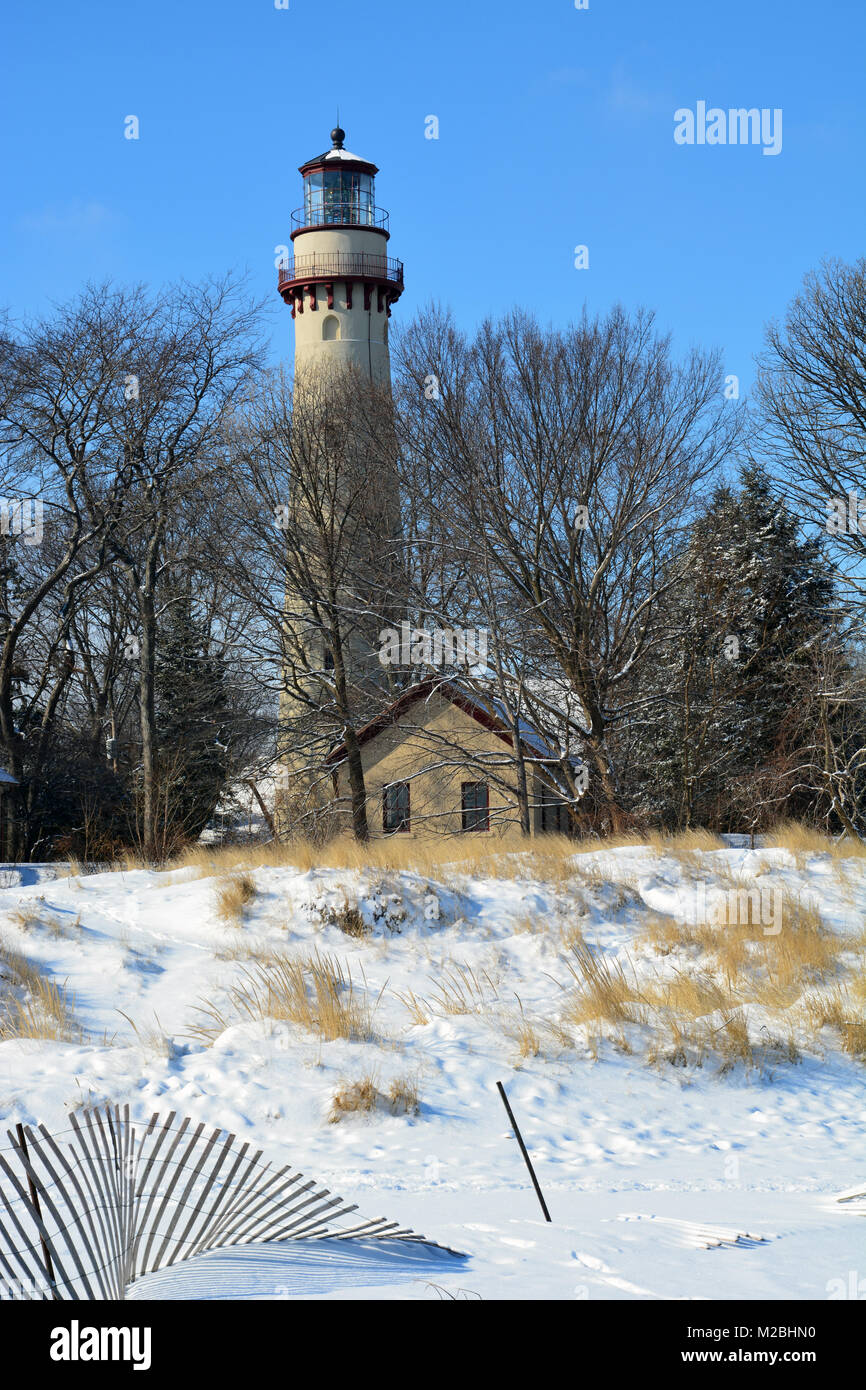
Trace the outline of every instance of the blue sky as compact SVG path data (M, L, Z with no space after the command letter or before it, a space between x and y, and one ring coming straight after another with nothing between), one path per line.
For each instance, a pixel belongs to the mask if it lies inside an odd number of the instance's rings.
M766 320L783 312L805 272L827 254L852 259L863 252L866 10L861 0L731 0L714 5L688 0L592 0L583 12L570 0L363 0L292 0L279 11L271 0L150 0L142 6L95 0L79 5L51 1L11 8L4 23L0 100L4 194L0 246L4 272L0 303L22 318L72 296L88 278L159 283L233 268L248 271L255 292L273 295L274 354L291 351L291 318L275 294L274 247L288 241L290 211L300 203L299 163L327 147L338 102L350 149L380 164L376 201L391 211L391 253L405 261L407 291L394 313L403 319L432 297L451 305L463 326L521 303L555 324L620 303L652 306L680 349L694 342L722 348L725 365L748 388ZM675 109L706 105L783 109L783 148L774 158L755 146L678 146L673 139ZM140 139L124 139L124 117L139 117ZM573 268L577 244L589 247L589 270ZM439 118L439 140L423 138L428 115Z

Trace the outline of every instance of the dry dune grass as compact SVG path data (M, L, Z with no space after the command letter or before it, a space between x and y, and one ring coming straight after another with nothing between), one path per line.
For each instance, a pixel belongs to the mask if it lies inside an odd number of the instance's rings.
M803 1006L805 1014L814 1030L818 1031L827 1026L841 1030L850 1016L851 1011L847 992L839 985L825 992L810 992L804 997Z
M414 1025L426 1026L433 1017L454 1017L487 1013L498 1000L498 992L494 982L485 970L476 971L469 965L450 961L440 972L428 995L419 998L413 991L395 992L395 996L406 1008Z
M861 1059L866 1059L866 1021L860 1020L848 1020L843 1025L841 1032L841 1042L843 1049L851 1055Z
M375 1077L370 1075L351 1082L342 1082L332 1098L331 1106L330 1123L337 1123L349 1114L366 1113L374 1112L378 1107L380 1098Z
M315 868L398 871L407 870L422 876L446 867L477 876L510 878L529 872L552 877L573 872L569 863L581 844L567 837L551 835L528 840L517 833L498 836L457 837L451 836L411 837L391 836L362 845L349 836L340 836L321 846L301 839L282 844L267 844L211 848L196 845L185 851L170 867L194 869L203 876L212 876L237 870L289 866L305 871Z
M255 900L257 893L256 885L249 873L237 872L228 876L219 886L217 892L217 913L220 918L232 925L241 925L245 908Z
M420 1106L419 1090L417 1081L409 1077L394 1078L389 1085L388 1094L389 1106L393 1114L414 1114L418 1113Z
M445 1016L465 1015L479 1012L497 997L496 987L486 971L476 972L469 965L454 963L445 970L431 992L430 1006L433 1012Z
M155 1013L153 1024L138 1024L128 1015L121 1010L118 1010L131 1026L134 1032L142 1054L146 1060L158 1060L168 1058L171 1054L171 1041Z
M561 1015L562 1023L578 1025L604 1020L612 1023L639 1022L644 1018L644 998L632 973L632 980L628 979L624 966L617 960L612 961L602 955L595 956L589 948L579 944L573 946L565 963L577 987L569 996Z
M52 913L46 912L43 899L39 898L32 903L20 904L8 914L10 921L20 929L27 932L37 929L43 929L56 939L73 939L81 930L81 912L73 922L66 922Z
M361 844L348 835L339 836L322 845L301 838L285 843L243 844L215 847L193 844L165 867L171 869L191 868L205 877L265 867L292 866L305 871L317 867L357 870L410 870L422 875L446 867L481 876L511 878L530 873L554 881L572 879L581 856L611 850L644 847L678 859L687 866L700 864L703 853L727 848L724 840L713 832L700 828L674 834L652 831L632 831L617 835L573 839L563 835L523 836L517 829L491 836L389 836ZM866 844L848 839L836 840L798 822L781 823L764 840L765 847L787 849L797 856L826 852L836 859L866 858ZM152 867L129 853L114 867L128 871ZM81 873L81 865L69 860L69 873Z
M727 848L724 840L713 832L703 829L694 829L673 834L654 831L633 831L619 835L586 839L569 842L578 853L625 848L649 847L660 853L675 855L699 851L704 852Z
M866 858L866 843L849 837L835 838L813 828L794 821L779 823L763 840L766 848L788 850L800 866L809 855L826 854L835 860L858 859Z
M738 891L751 885L737 876L733 904L743 910L729 922L685 922L657 912L646 918L634 943L642 968L592 952L585 944L576 943L566 963L575 983L561 1014L561 1032L567 1037L567 1026L580 1026L592 1033L594 1048L604 1036L616 1046L626 1024L649 1027L648 1060L700 1066L709 1055L719 1059L722 1072L740 1064L761 1067L800 1060L794 1027L819 1035L824 1026L836 1030L842 1047L853 1056L866 1057L866 1022L859 1018L855 1001L866 1002L865 938L852 940L829 931L824 925L816 902L785 889L776 889L771 920L764 918L761 897ZM745 1010L750 1006L760 1008L767 1021L756 1040L750 1040ZM665 967L647 972L646 962L655 956L665 959Z
M191 1029L195 1037L209 1042L229 1027L236 1018L247 1021L277 1020L298 1024L325 1041L339 1039L370 1040L373 1036L373 1018L378 1001L370 1005L365 991L356 986L348 967L329 955L315 954L299 957L276 953L242 969L239 979L228 990L226 1005L222 1006L213 1001L204 1001L197 1011L202 1017Z
M3 976L11 985L0 998L0 1041L25 1038L63 1042L79 1042L83 1032L75 1022L73 1002L68 998L66 988L49 979L31 962L10 948L0 945L0 967ZM23 992L23 997L14 992L15 988Z
M42 925L42 917L40 907L38 901L20 904L9 912L8 916L10 921L21 930L29 931Z
M748 913L729 924L685 923L660 915L648 922L639 943L647 944L655 954L666 957L682 954L689 967L663 989L645 988L645 997L655 1007L664 1006L687 1033L688 1022L714 1010L743 1019L742 1007L753 1004L766 1012L773 1026L788 1034L784 1042L765 1029L760 1044L751 1045L753 1057L796 1062L800 1055L792 1033L796 1024L817 1038L825 1026L837 1031L842 1047L852 1055L862 1057L866 1025L857 1019L857 1001L866 1000L863 942L836 935L824 926L816 904L786 890L780 895L778 929L767 930L761 920ZM695 1040L694 1029L690 1035L693 1048L725 1052L732 1064L747 1050L733 1045L738 1025L726 1027L723 1035ZM676 1050L668 1047L665 1056Z
M363 939L371 935L372 929L366 922L362 913L357 905L351 904L344 892L342 903L337 907L330 906L323 910L323 920L326 924L335 926L346 935L356 939Z
M840 958L847 948L845 941L823 928L820 916L815 907L786 895L782 913L782 927L778 934L761 938L758 947L760 966L754 997L759 1002L771 1004L791 1003L809 985L826 983L845 971Z
M732 1007L733 1002L730 991L709 974L699 971L675 971L673 975L647 985L643 997L653 1008L680 1021L684 1020L692 1022L718 1012L724 1012Z
M773 903L779 919L766 924L755 894L750 895L742 888L735 901L740 910L733 920L721 923L702 921L693 924L655 913L645 924L640 939L646 942L656 954L666 956L680 948L692 948L711 957L730 989L752 987L748 997L765 1002L787 1002L806 985L831 978L840 968L839 958L849 945L825 929L816 905L786 890Z
M704 1018L690 1023L674 1018L668 1020L667 1026L654 1036L646 1058L650 1065L666 1064L683 1067L701 1067L711 1058L717 1062L720 1076L729 1073L739 1065L746 1071L756 1069L766 1078L782 1063L797 1064L802 1058L792 1033L784 1039L763 1031L759 1041L753 1040L743 1010L731 1007L722 1013L720 1022Z
M409 990L404 992L395 991L395 996L404 1006L409 1014L413 1026L425 1026L431 1021L432 1011L429 1005L425 999L417 997L413 991Z
M539 1028L526 1016L522 1001L517 997L518 1012L508 1011L500 1018L500 1024L503 1034L513 1044L520 1059L534 1058L542 1053L542 1040Z
M407 1076L392 1079L386 1095L379 1091L376 1076L371 1073L357 1080L341 1082L331 1101L330 1122L337 1123L348 1115L370 1113L383 1109L394 1115L418 1113L420 1102L417 1082Z
M574 859L586 853L647 845L661 852L680 855L724 847L724 842L710 832L698 830L672 836L632 833L615 837L578 839L552 834L527 838L515 831L496 836L443 836L413 837L389 836L361 845L350 836L339 836L323 845L300 839L282 844L237 845L214 848L198 845L188 848L170 867L193 868L204 877L264 867L292 866L304 871L315 868L340 868L352 870L409 870L422 876L446 867L477 876L510 878L529 875L553 882L567 881L582 871Z

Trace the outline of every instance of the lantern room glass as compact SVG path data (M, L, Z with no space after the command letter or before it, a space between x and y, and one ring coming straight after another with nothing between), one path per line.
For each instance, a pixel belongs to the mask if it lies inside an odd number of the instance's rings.
M305 217L307 225L347 224L356 225L374 225L374 181L372 176L361 172L338 169L315 170L304 178Z

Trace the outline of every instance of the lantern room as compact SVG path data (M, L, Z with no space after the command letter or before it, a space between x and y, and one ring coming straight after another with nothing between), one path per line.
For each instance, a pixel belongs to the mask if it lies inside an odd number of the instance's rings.
M367 358L367 369L384 377L387 373L386 350L387 324L371 325L369 318L386 320L403 290L403 265L386 254L389 237L388 213L375 204L376 165L344 149L345 131L338 127L331 132L332 148L299 166L303 181L303 206L292 213L293 255L279 262L278 293L291 308L293 318L324 313L320 331L316 323L296 324L296 360L325 352L329 359L345 358L350 351ZM379 366L374 369L372 360L376 343L381 350Z
M293 237L298 231L325 226L356 226L376 229L387 233L387 213L375 206L375 176L378 171L377 166L344 149L345 132L338 127L331 132L332 148L301 166L303 181L304 203L293 215Z

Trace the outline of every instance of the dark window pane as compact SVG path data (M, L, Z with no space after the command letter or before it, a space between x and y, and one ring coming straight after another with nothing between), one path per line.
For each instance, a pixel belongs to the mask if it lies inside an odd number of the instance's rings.
M462 783L462 831L485 831L489 829L489 797L488 784L484 782Z
M410 824L410 788L408 783L396 783L383 789L383 831L388 832L408 832Z
M558 833L560 829L560 800L554 788L546 783L541 783L541 803L540 828L543 833Z

